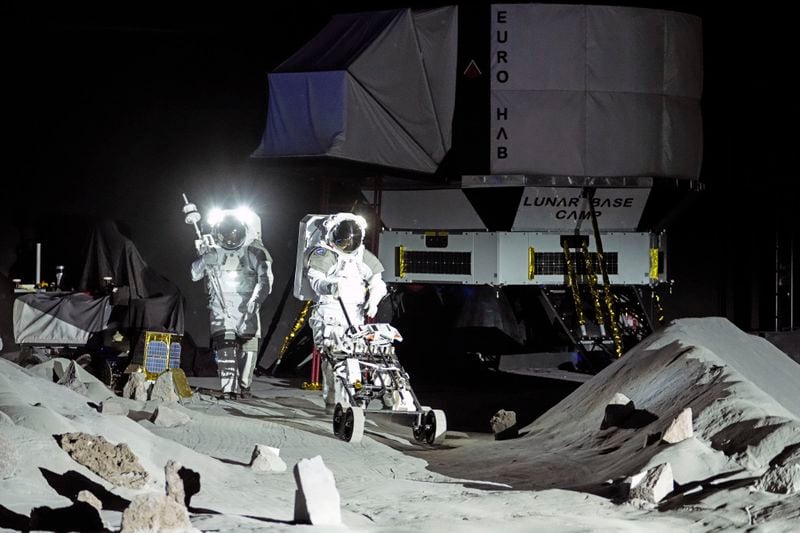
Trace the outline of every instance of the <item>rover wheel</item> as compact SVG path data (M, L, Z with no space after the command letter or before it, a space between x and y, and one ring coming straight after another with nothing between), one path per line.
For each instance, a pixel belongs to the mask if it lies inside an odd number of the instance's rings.
M353 443L357 443L361 441L364 432L365 418L364 411L362 408L353 406L347 408L344 417L343 435L342 438L347 441Z
M442 443L445 439L447 430L446 417L444 411L436 409L434 409L427 412L424 417L423 422L425 441L430 445L437 445Z
M345 413L343 408L341 404L337 403L334 409L333 418L333 430L336 437L343 439L344 437L345 417Z

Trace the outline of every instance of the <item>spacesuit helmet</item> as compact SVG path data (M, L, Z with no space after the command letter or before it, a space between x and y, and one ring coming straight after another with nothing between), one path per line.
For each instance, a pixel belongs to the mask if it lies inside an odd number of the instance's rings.
M351 253L358 249L363 244L364 230L361 224L355 219L347 218L338 221L331 231L329 240L331 245L346 253Z
M244 223L237 217L232 214L226 214L214 227L214 235L215 239L219 245L228 250L235 250L242 246L247 235L247 229Z

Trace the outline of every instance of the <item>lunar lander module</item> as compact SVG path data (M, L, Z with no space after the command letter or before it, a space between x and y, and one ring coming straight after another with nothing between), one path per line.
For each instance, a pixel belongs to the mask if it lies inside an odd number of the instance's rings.
M386 267L384 279L399 296L425 287L460 298L452 327L500 331L516 348L501 354L489 336L476 335L471 351L496 370L544 375L552 368L574 373L596 373L654 330L662 319L661 297L669 291L667 229L683 199L699 190L703 140L700 104L703 82L701 19L693 15L661 10L611 6L529 4L497 4L486 7L448 7L419 11L409 9L337 15L313 39L269 74L269 108L265 133L254 157L285 158L302 157L360 163L362 197L373 209L372 224L379 228L377 255Z

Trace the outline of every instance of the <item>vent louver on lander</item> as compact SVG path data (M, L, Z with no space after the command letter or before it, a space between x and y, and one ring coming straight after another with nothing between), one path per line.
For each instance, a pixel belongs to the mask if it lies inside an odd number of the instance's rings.
M559 275L566 273L566 266L563 252L542 252L534 254L534 271L540 275ZM617 275L619 272L618 252L608 252L604 254L604 259L606 270L609 275ZM586 266L582 255L578 253L571 253L572 259L577 275L587 275ZM597 253L589 253L592 257L593 269L595 273L600 272L600 265Z
M403 251L399 247L396 251L396 271L405 273L470 275L472 271L472 252L421 251Z

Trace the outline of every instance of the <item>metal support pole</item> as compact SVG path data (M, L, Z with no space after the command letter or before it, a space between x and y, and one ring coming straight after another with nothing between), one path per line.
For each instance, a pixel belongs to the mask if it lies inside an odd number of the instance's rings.
M595 188L587 187L584 190L589 203L598 261L601 272L604 285L604 298L607 308L609 316L609 324L615 344L615 350L617 357L621 357L622 353L622 340L619 326L614 308L610 280L605 263L604 254L599 226L593 200L595 192Z
M562 246L563 250L567 281L572 293L575 309L577 322L580 329L581 338L587 338L587 331L585 317L583 311L583 306L580 296L576 269L567 241L563 241Z
M775 238L775 303L774 326L774 330L775 332L779 331L779 307L780 285L780 260L779 231L776 229Z
M41 251L42 247L41 243L36 242L36 247L35 272L35 287L37 290L40 289L41 279L41 257L42 259Z
M790 330L795 330L794 305L795 301L794 280L795 271L794 266L795 253L794 248L795 236L793 232L790 236L790 285L789 289L790 305Z
M372 233L371 240L372 250L373 254L377 256L379 252L379 240L381 224L382 183L382 177L376 176L373 180L374 189L373 194L373 208L375 218L371 233Z
M312 361L311 382L314 387L318 386L320 382L320 376L321 358L320 353L315 345L312 352Z

